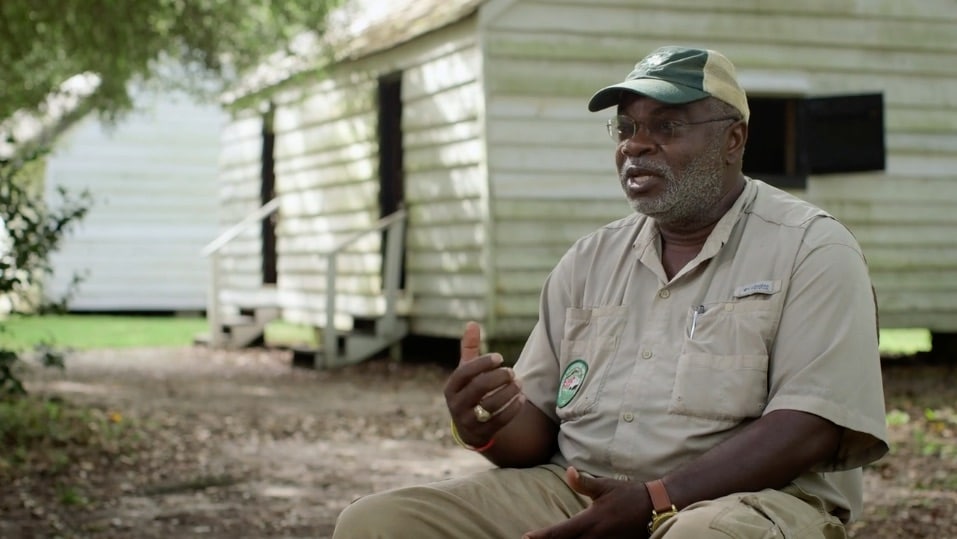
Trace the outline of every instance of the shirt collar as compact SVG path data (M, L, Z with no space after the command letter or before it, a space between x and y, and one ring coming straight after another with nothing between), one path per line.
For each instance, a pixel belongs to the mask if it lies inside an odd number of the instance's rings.
M744 188L732 206L718 221L695 260L704 260L713 257L727 243L734 228L742 214L752 205L757 193L757 189L754 182L746 176Z
M742 214L750 208L757 194L757 188L753 180L745 176L745 184L744 188L729 210L721 217L708 237L698 255L674 277L677 277L694 267L702 261L712 258L727 243L734 228ZM633 245L640 259L650 247L656 251L656 256L660 258L657 247L660 237L660 233L656 222L652 218L644 217L637 222L643 224Z

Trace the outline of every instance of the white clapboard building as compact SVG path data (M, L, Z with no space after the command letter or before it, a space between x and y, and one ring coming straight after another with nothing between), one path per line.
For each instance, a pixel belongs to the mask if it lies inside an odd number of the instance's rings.
M688 0L398 0L360 3L335 33L330 54L271 83L230 96L231 116L223 134L219 180L220 230L240 222L275 197L278 207L265 226L248 227L219 249L218 309L235 312L272 302L285 320L321 327L369 328L394 311L401 323L392 338L408 334L457 338L466 320L482 321L489 341L522 341L535 321L540 288L548 271L576 238L629 212L613 173L612 147L603 129L605 116L586 111L587 98L601 85L620 80L643 55L666 43L721 49L735 62L754 111L745 170L819 204L849 225L863 246L876 285L883 327L924 327L939 332L957 332L957 64L957 13L951 0L883 2ZM396 302L390 302L382 233L361 234L401 207L405 226Z
M209 270L200 250L216 234L218 209L217 182L220 133L226 118L218 104L200 104L182 94L142 90L134 95L134 109L114 124L102 122L95 114L87 115L59 137L47 159L45 185L48 200L56 203L56 189L61 186L73 192L88 190L94 201L87 215L66 238L61 249L51 257L55 272L45 284L46 295L56 299L64 294L75 274L83 278L68 307L75 312L196 312L205 309Z

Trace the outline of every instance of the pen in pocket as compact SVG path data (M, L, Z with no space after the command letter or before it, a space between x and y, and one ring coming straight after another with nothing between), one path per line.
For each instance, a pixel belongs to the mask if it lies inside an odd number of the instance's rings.
M689 334L689 339L693 339L699 315L703 313L705 309L703 305L700 305L692 307L692 314L690 327Z

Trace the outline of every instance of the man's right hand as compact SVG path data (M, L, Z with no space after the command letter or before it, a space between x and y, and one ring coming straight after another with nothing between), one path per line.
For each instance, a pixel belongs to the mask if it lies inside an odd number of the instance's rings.
M503 357L496 353L479 355L481 328L477 322L469 322L466 326L461 343L461 353L459 365L450 376L445 386L444 393L449 411L461 438L465 443L475 447L485 446L499 430L515 418L521 411L525 398L521 391L521 385L511 368L502 367ZM475 406L480 406L492 415L485 421L481 421Z

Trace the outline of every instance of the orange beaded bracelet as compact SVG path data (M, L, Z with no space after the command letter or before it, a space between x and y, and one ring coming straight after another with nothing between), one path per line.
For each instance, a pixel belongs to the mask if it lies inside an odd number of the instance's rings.
M480 453L482 453L488 450L496 443L494 438L490 439L486 444L480 447L476 447L466 444L461 438L457 430L454 420L450 420L450 428L453 439L455 440L457 444L466 449Z

